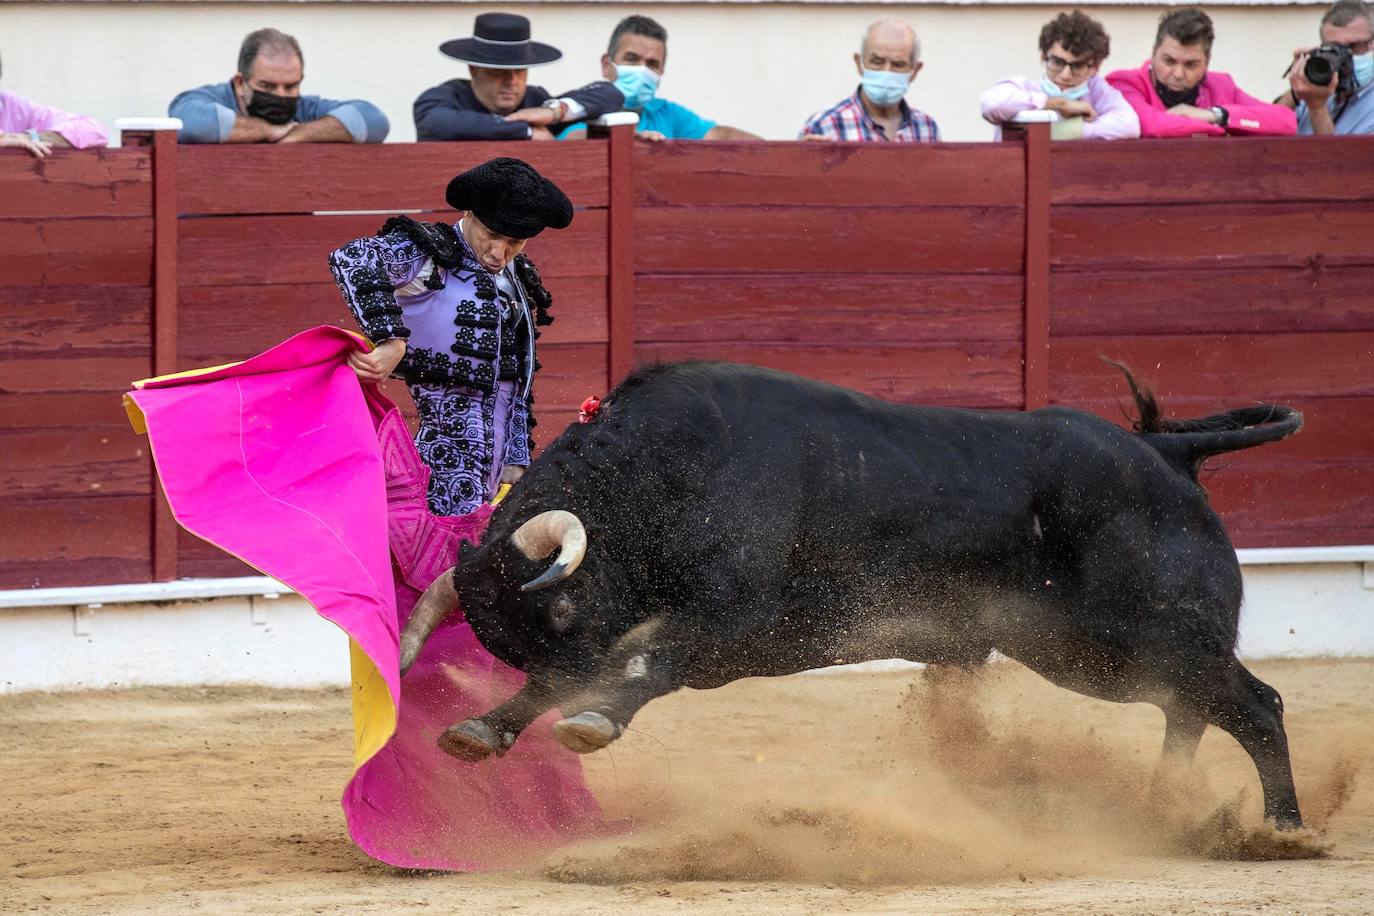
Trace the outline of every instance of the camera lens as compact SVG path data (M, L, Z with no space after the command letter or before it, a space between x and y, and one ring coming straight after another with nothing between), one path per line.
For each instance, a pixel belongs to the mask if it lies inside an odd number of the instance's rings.
M1304 69L1304 75L1307 81L1317 86L1324 86L1328 84L1335 73L1338 65L1335 55L1324 51L1314 52L1307 60Z

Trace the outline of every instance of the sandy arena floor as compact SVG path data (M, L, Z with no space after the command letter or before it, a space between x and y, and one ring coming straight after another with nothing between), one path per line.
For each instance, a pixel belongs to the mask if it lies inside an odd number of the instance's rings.
M633 828L617 839L564 850L522 872L467 876L404 873L369 860L351 845L337 800L350 768L351 736L347 692L250 689L148 690L0 697L0 912L213 913L401 912L435 906L449 911L806 913L843 911L934 913L1370 913L1374 898L1374 660L1260 663L1254 670L1283 693L1300 797L1312 831L1294 840L1259 827L1258 785L1252 765L1228 736L1209 728L1194 777L1170 788L1172 802L1163 809L1144 800L1162 733L1162 716L1150 706L1115 707L1059 691L1015 664L994 665L972 683L924 678L918 673L841 673L743 682L718 691L681 693L649 705L623 740L584 762L609 815Z

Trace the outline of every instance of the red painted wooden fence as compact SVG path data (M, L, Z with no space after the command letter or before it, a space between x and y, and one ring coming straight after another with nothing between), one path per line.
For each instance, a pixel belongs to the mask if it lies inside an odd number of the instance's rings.
M1126 359L1154 384L1173 415L1192 415L1264 399L1294 404L1306 413L1308 428L1291 442L1224 459L1207 484L1241 546L1374 543L1374 175L1363 168L1372 148L1365 140L1176 141L1053 145L1036 132L1024 143L879 147L797 144L639 144L619 131L606 142L520 146L518 152L562 185L581 209L570 230L541 236L528 247L554 293L556 321L542 340L538 438L549 442L588 393L603 392L637 362L720 357L775 366L906 402L1006 408L1068 402L1120 420L1122 385L1098 354ZM175 529L158 500L144 440L129 432L117 397L132 378L244 357L315 323L351 324L325 265L327 251L378 226L392 212L442 213L442 187L453 173L511 148L494 144L178 148L161 135L156 146L57 154L41 163L7 150L0 163L0 588L242 574L244 567Z

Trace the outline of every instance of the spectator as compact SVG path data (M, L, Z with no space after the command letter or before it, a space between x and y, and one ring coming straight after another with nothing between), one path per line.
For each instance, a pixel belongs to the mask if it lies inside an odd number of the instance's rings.
M338 101L300 94L303 77L303 55L296 38L269 27L248 34L240 48L237 71L227 83L204 86L178 94L169 105L168 114L184 122L177 139L182 143L331 142L382 143L390 129L387 117L372 104L361 100Z
M1140 120L1121 94L1098 75L1099 67L1109 54L1110 40L1102 25L1079 10L1061 13L1042 28L1038 41L1045 74L1038 81L1021 76L1000 80L982 94L980 101L983 117L997 126L999 140L1003 123L1026 110L1046 110L1058 112L1063 120L1054 125L1052 132L1055 139L1128 139L1140 136Z
M557 48L530 40L530 20L520 15L487 12L476 17L473 37L447 41L440 46L441 53L469 64L471 80L454 79L423 92L413 105L418 140L548 140L567 125L620 109L624 97L610 82L596 82L556 98L540 87L527 85L528 68L551 63L563 56Z
M935 142L939 140L938 126L931 117L908 106L904 97L921 68L919 39L910 25L894 19L885 19L874 23L866 32L859 53L853 56L862 81L852 96L831 108L813 115L805 124L800 135L800 139L856 141Z
M668 139L707 140L762 139L756 135L733 127L720 125L697 114L684 106L657 97L656 92L665 70L667 31L661 24L646 16L632 15L622 20L612 32L608 52L601 57L602 75L624 95L624 107L636 112L640 118L636 131L638 138L655 141ZM564 130L558 139L585 135L586 125L578 124Z
M1142 137L1178 137L1198 135L1292 135L1297 125L1292 111L1280 105L1265 103L1241 91L1228 74L1208 70L1214 35L1212 20L1196 7L1175 10L1162 16L1151 58L1138 70L1122 70L1111 73L1106 80L1120 91L1139 116Z
M1305 78L1304 71L1309 55L1307 50L1294 51L1294 63L1289 72L1290 90L1278 102L1296 110L1298 133L1304 135L1374 135L1374 62L1374 13L1362 0L1338 0L1323 16L1318 32L1322 45L1334 44L1344 46L1353 55L1348 87L1340 87L1340 74L1336 72L1325 86L1314 85Z
M44 158L56 147L69 147L81 149L106 145L108 137L104 127L91 117L72 114L37 103L11 92L0 90L0 147L16 147L24 149L37 158Z

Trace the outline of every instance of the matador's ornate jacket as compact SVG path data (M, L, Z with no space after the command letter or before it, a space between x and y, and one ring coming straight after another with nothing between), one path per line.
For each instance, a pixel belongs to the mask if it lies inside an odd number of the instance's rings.
M549 324L551 299L531 262L522 255L498 275L486 271L454 226L399 217L389 220L378 235L355 240L329 254L329 265L345 300L366 337L376 343L395 338L406 339L409 348L394 373L407 382L421 418L415 444L432 472L428 492L432 512L444 515L469 513L492 495L503 465L528 465L533 448L532 387L538 364L534 351L539 327Z

